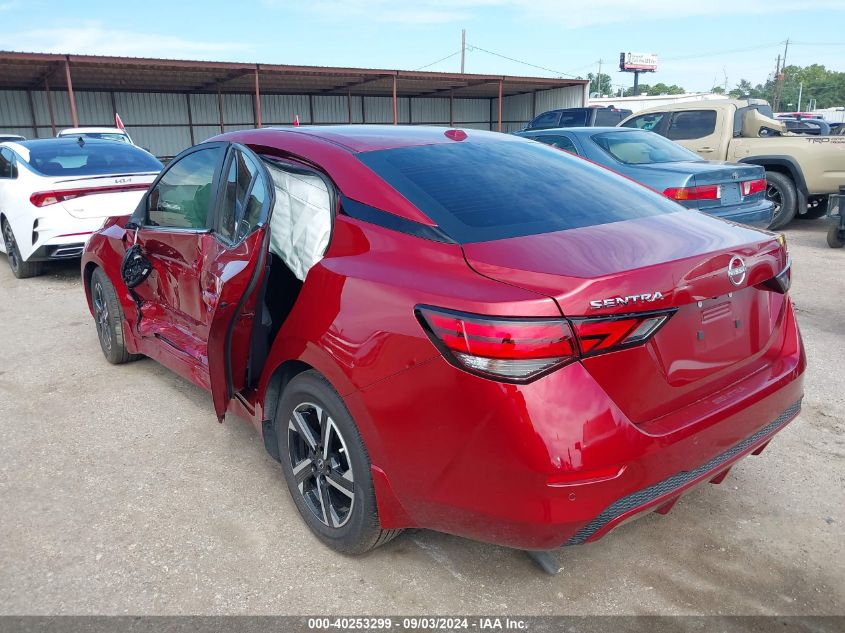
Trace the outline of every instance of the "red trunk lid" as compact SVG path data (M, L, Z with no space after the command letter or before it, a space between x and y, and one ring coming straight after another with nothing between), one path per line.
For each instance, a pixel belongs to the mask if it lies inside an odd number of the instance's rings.
M758 369L774 346L785 306L784 295L754 286L775 277L786 265L786 252L772 234L723 222L693 211L681 211L671 214L463 246L468 265L484 276L552 296L567 317L588 317L674 308L678 310L647 344L584 359L584 365L633 422L649 421L721 389ZM734 257L740 258L746 269L743 279L738 270L732 282L727 271Z

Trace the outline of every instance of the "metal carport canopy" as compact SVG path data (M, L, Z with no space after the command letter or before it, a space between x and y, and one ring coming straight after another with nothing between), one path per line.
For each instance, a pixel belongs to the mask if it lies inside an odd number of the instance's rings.
M51 88L68 89L68 73L74 90L254 93L256 74L260 79L260 92L278 94L312 94L341 95L392 96L395 87L397 96L450 96L465 98L494 98L570 86L587 84L587 80L515 76L448 73L377 69L259 64L98 56L8 52L0 51L0 89L41 89L46 79Z

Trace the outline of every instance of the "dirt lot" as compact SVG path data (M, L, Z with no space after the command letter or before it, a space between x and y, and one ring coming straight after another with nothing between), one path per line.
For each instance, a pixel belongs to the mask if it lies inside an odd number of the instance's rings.
M223 426L216 423L209 396L150 360L114 368L102 358L75 264L52 268L45 277L17 282L0 254L0 614L322 614L326 613L523 614L845 614L845 370L845 252L826 248L823 222L796 222L786 232L796 266L793 290L810 362L803 414L760 455L740 462L722 485L707 485L686 496L668 516L651 515L620 528L598 543L560 551L565 572L554 578L541 574L521 553L427 531L412 531L365 558L349 559L321 547L299 518L277 467L250 426L230 417Z

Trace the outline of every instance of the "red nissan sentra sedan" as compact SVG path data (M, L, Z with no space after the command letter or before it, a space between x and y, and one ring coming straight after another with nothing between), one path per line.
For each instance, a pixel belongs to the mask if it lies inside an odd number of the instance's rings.
M110 220L89 242L82 261L84 284L105 357L114 364L147 355L208 391L220 421L228 411L251 421L262 434L266 448L281 463L287 485L305 522L323 542L342 552L359 553L381 545L407 527L423 527L533 551L596 540L621 522L649 510L667 511L682 493L701 482L720 481L738 459L758 452L799 413L805 357L789 294L790 262L782 237L699 214L595 165L534 142L504 134L423 127L338 126L237 131L187 149L165 168L132 216Z

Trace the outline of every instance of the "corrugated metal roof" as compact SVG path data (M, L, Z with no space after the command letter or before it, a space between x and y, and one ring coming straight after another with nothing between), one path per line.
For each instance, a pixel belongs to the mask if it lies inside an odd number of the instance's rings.
M397 96L449 96L472 98L493 98L498 96L500 81L503 96L587 84L586 80L518 76L447 73L381 69L234 63L144 58L9 52L0 52L0 89L14 89L23 90L41 88L48 82L51 88L67 88L66 71L70 71L73 89L83 91L109 91L254 93L257 72L261 92L271 94L312 94L384 96L392 95L395 80Z

